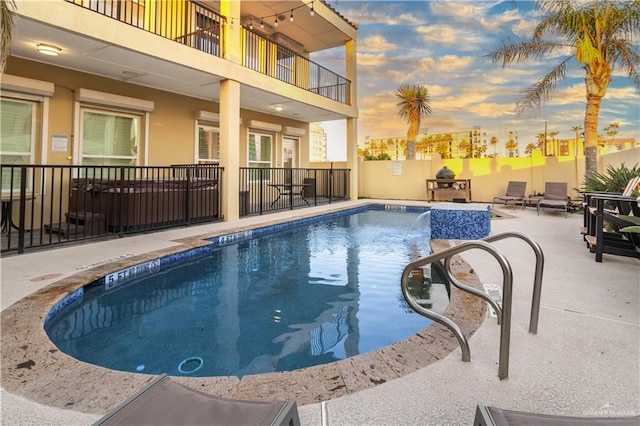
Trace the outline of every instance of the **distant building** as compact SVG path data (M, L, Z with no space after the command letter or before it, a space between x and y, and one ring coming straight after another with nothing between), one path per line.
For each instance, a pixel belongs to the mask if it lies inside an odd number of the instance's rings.
M471 130L433 134L421 133L416 136L416 159L425 159L430 158L433 153L439 153L448 158L452 158L483 157L479 153L486 153L487 138L486 133L481 132L480 126L474 126ZM387 153L392 160L406 160L406 136L401 136L382 138L377 138L365 137L363 150L374 156L384 153ZM481 150L484 145L485 149Z
M327 134L321 124L321 123L310 123L309 156L309 162L320 162L327 161Z

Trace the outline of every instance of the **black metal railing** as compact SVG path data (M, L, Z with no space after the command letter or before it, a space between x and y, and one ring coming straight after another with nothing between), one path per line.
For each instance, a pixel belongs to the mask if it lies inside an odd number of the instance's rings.
M350 169L264 168L240 167L240 185L239 204L240 216L260 214L283 210L313 206L349 200L349 185Z
M218 57L225 57L222 50L224 33L223 29L226 18L215 11L198 2L189 0L175 1L140 0L134 1L107 0L64 0L108 17ZM243 40L242 65L279 80L327 98L346 104L350 104L350 81L284 46L273 41L245 27L241 28Z
M22 253L25 249L160 229L221 220L222 181L224 169L216 165L180 165L164 167L65 166L59 165L0 165L0 184L2 195L1 251Z
M333 100L346 104L350 103L350 81L343 77L298 54L292 50L268 39L256 32L246 28L242 28L243 36L243 65L261 73Z
M64 0L66 1L135 27L222 58L223 34L222 28L226 19L214 10L194 1L168 1L146 0L127 1L117 0Z

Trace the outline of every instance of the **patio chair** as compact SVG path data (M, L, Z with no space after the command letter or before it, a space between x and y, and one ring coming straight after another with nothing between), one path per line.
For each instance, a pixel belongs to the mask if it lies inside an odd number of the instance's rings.
M567 215L569 202L567 186L568 186L566 182L545 182L545 191L542 198L538 200L537 207L537 214L539 215L540 211L548 209L556 211L560 209L564 210L566 219Z
M640 416L610 417L580 417L553 415L539 414L509 410L478 404L473 426L501 426L505 425L534 426L580 426L584 425L613 426L637 426L640 421Z
M620 230L626 227L634 225L627 216L640 217L640 209L635 196L626 196L611 194L600 194L591 196L591 202L593 206L588 209L591 217L588 221L588 227L584 236L588 248L595 254L596 262L602 262L604 253L636 258L640 258L640 234L632 232L624 232ZM606 203L611 207L616 207L612 210L605 208Z
M520 202L524 209L524 204L523 200L525 196L527 182L513 181L509 181L505 195L501 196L497 196L493 198L492 209L497 201L501 201L507 206L511 202L515 208L516 203Z
M182 385L172 380L165 374L156 378L117 407L97 421L94 425L152 425L157 426L168 425L240 425L299 426L300 422L295 401L291 400L276 402L258 402L219 398Z
M596 206L593 198L597 196L618 196L629 197L634 196L635 192L640 192L640 175L629 180L625 188L622 192L607 192L603 191L591 192L587 192L583 193L583 200L582 204L583 210L583 227L582 232L586 235L588 234L593 235L592 231L595 224L595 212ZM609 213L613 213L628 214L628 211L619 211L617 205L615 209L607 208L605 207L605 211Z

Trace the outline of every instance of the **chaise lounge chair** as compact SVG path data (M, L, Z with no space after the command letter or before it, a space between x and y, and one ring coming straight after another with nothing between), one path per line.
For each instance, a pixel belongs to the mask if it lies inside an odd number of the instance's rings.
M537 214L539 215L540 211L548 209L556 211L560 209L563 209L567 218L567 214L569 202L567 186L567 182L545 182L545 191L543 197L537 202Z
M473 426L499 426L508 425L531 426L587 426L591 425L604 426L637 426L640 422L640 416L616 417L577 417L539 414L501 409L499 408L478 404Z
M295 401L291 400L275 402L258 402L219 398L190 388L173 381L166 375L161 375L120 405L97 421L94 425L128 425L132 426L149 425L157 426L196 425L238 425L299 426L300 422Z
M513 181L509 181L505 196L497 196L493 198L492 209L497 201L501 201L507 206L511 202L515 208L516 203L519 202L524 207L523 198L524 200L527 182Z

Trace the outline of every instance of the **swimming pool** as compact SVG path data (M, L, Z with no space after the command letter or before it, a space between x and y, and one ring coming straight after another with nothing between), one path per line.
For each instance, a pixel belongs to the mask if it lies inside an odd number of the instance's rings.
M305 226L291 225L273 230L256 231L254 235L219 237L201 254L182 255L180 262L159 259L112 274L60 302L48 317L45 327L50 338L64 352L86 362L124 371L194 376L242 375L297 369L330 362L371 351L409 337L428 325L429 321L405 308L399 286L399 277L406 262L429 253L428 230L410 227L422 211L381 211L376 209L348 215L342 214L320 221L316 219ZM428 297L430 289L420 284L421 298ZM431 283L428 271L426 283Z

